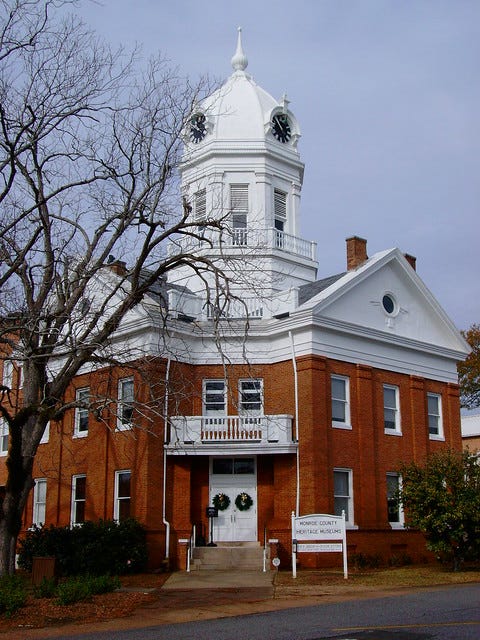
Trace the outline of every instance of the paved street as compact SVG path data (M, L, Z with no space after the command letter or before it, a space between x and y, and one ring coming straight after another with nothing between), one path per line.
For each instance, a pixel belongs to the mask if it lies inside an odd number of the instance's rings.
M115 630L100 633L75 636L55 636L63 640L75 638L79 640L183 640L192 638L199 640L321 640L329 638L357 640L477 640L480 636L480 584L438 588L433 590L421 590L395 597L353 600L337 603L287 609L272 612L187 623L126 630Z

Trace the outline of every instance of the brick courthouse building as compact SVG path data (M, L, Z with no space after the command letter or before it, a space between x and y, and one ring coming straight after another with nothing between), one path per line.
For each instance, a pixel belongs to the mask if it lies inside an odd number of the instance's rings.
M289 566L291 513L346 513L349 553L380 554L385 561L405 554L418 561L426 555L422 536L404 529L403 516L391 499L400 481L397 471L401 461L422 461L427 454L446 448L462 449L456 363L468 352L465 342L415 271L415 259L394 248L368 257L366 241L354 236L347 240L345 272L318 279L315 243L298 236L303 167L297 147L300 129L286 97L277 102L251 79L239 37L232 75L218 91L198 105L189 124L181 173L183 193L196 219L221 218L229 229L192 241L191 251L216 259L230 277L233 297L207 299L203 280L186 267L175 272L127 317L116 339L118 344L135 345L140 365L86 372L73 381L70 398L111 397L96 414L81 408L69 410L61 423L51 424L35 461L35 486L25 513L24 528L36 523L67 525L90 519L135 516L147 527L151 566L156 568L167 555L174 566L179 566L179 540L190 537L193 525L207 539L211 534L205 508L213 503L222 507L213 522L215 542L248 542L278 539L282 566ZM303 565L339 561L330 554L301 555ZM104 274L103 288L123 267L115 263ZM159 312L168 305L168 332ZM1 437L1 451L5 456L9 437ZM2 372L15 380L16 369Z

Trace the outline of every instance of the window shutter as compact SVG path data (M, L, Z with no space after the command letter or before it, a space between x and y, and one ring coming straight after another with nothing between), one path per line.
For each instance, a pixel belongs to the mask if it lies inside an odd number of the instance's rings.
M194 198L194 208L195 220L199 222L205 221L206 217L206 189L201 189L195 193Z
M230 207L233 212L237 212L248 213L248 184L230 184Z
M274 188L274 215L276 219L286 220L287 214L287 194L284 192Z

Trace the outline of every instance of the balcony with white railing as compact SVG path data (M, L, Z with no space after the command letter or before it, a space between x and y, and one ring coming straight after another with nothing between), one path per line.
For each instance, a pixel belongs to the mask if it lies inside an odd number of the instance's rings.
M225 229L221 232L213 229L204 228L195 236L184 236L177 239L169 248L170 253L174 254L180 249L184 252L204 247L209 247L213 248L221 246L223 250L230 247L234 250L248 249L275 250L297 256L312 261L316 261L316 242L309 241L274 228L257 229L243 228Z
M166 447L169 454L183 454L212 455L222 453L264 453L292 453L296 451L297 445L293 435L293 416L284 414L278 415L246 416L175 416L169 418L170 436Z

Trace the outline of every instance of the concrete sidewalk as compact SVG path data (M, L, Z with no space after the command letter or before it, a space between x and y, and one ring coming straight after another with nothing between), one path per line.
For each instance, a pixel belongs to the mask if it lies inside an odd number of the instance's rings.
M265 589L265 593L266 597L272 597L273 593L273 579L275 572L269 571L264 572L260 571L252 571L234 572L226 570L224 571L194 571L190 572L182 571L176 572L171 575L164 584L162 590L179 590L215 589L217 590L246 588Z

